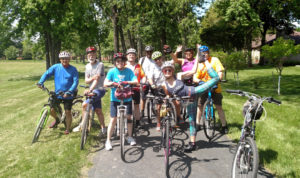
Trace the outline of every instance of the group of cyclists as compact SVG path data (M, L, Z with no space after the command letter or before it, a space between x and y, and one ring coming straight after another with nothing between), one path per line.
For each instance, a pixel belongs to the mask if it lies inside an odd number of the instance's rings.
M105 145L105 150L112 150L111 138L117 121L117 108L120 104L120 100L114 95L118 87L129 85L136 86L137 89L133 89L133 93L130 97L123 100L123 104L127 106L127 121L128 135L127 140L129 145L136 145L136 141L132 136L133 121L131 116L133 115L136 120L136 125L139 126L140 122L140 118L144 117L145 104L148 91L153 94L162 93L167 96L190 96L193 100L187 107L187 112L190 128L190 141L185 147L185 152L190 152L196 149L195 143L197 130L201 129L200 124L202 106L206 100L207 96L206 91L211 88L215 88L212 94L213 101L222 124L221 133L227 134L228 130L224 112L222 108L222 98L220 82L223 76L223 72L224 68L218 58L210 56L209 47L197 45L196 49L197 53L194 58L194 48L186 48L184 52L184 58L177 58L178 54L182 51L182 46L178 46L174 54L168 45L164 45L163 52L157 51L151 46L145 46L145 56L140 58L137 63L137 51L131 48L126 51L126 55L122 53L115 53L113 57L114 68L110 69L105 77L104 64L97 58L96 49L93 45L86 49L87 58L89 62L85 68L85 83L89 85L89 89L85 89L84 93L95 93L95 98L92 103L93 109L97 115L101 126L100 134L107 134L107 138ZM72 118L71 111L73 98L77 93L77 88L79 79L77 70L74 66L70 65L71 56L69 52L64 51L59 54L60 63L52 66L43 74L37 85L42 88L44 81L54 75L55 93L64 92L64 96L59 96L58 104L63 103L66 114L66 129L64 134L69 134L71 130ZM110 121L106 130L102 108L101 98L105 95L104 87L111 87L110 102ZM178 123L179 125L184 123L184 119L180 115L181 110L180 101L174 101ZM55 118L49 127L53 128L57 127L59 121L53 109L51 109L51 115ZM156 130L160 131L161 127L160 122L160 115L156 114ZM82 124L80 123L77 127L73 128L72 132L79 132ZM181 71L176 73L175 64L181 65ZM82 111L84 114L88 101L83 102ZM163 53L171 55L172 60L166 60ZM139 90L140 83L147 84L142 91ZM158 114L161 107L158 102L156 109Z

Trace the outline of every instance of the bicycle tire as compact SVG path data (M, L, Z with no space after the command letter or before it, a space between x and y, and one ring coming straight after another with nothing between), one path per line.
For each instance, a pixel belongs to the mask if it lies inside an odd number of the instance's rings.
M125 134L126 136L124 121L125 117L124 119L125 115L124 117L124 111L123 111L121 112L120 113L120 121L119 119L120 123L119 125L120 127L120 140L121 154L121 158L125 163Z
M205 135L210 142L214 136L216 127L216 123L214 115L214 113L215 112L211 112L211 106L208 100L207 100L203 106L202 120L203 124L204 131ZM213 113L213 115L211 114Z
M171 150L170 149L171 138L170 137L170 122L167 118L165 121L165 127L164 131L165 131L164 143L165 147L164 145L165 162L165 172L167 177L169 177L169 158Z
M35 131L33 138L32 143L35 143L38 139L41 132L44 127L46 119L47 119L49 112L48 114L49 110L48 109L44 109L43 113L42 113L36 128Z
M82 126L81 139L80 149L83 150L84 148L84 146L86 142L88 129L89 121L89 108L88 111L85 112L85 115L83 119L84 119L83 122Z
M232 178L243 177L247 177L256 178L257 176L258 169L259 163L259 159L257 147L255 141L250 137L246 137L244 143L239 143L232 165Z
M175 122L170 125L177 125L178 124L177 115L176 108L173 102L170 102L171 106L172 109L168 112L170 114L168 114L171 119L171 122Z
M154 100L150 99L149 99L147 103L147 113L148 123L151 124L152 122L152 114L153 116L152 112L152 108L153 102L152 101Z

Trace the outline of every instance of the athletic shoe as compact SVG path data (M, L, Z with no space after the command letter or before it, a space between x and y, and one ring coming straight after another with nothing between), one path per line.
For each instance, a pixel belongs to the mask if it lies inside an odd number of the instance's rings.
M67 135L70 133L68 130L65 130L64 134Z
M79 132L81 129L81 125L80 123L77 127L73 128L73 130L71 131L75 132Z
M103 128L101 128L101 132L104 136L107 132L107 128L105 127Z
M194 142L189 142L189 144L187 145L185 145L184 152L191 152L195 150L196 150L196 146Z
M132 146L136 145L136 143L133 137L128 137L127 140L128 144L130 144Z
M59 123L59 121L55 120L50 124L49 128L57 128L57 126Z
M108 151L112 150L112 148L111 141L107 140L105 144L105 149Z
M228 134L228 129L227 124L226 126L222 126L220 133L224 134Z

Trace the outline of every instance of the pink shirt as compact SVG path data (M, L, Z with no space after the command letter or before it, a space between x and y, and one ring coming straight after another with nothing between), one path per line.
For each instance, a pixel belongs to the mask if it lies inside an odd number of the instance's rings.
M184 59L184 62L182 66L182 71L184 72L192 70L192 69L194 65L195 59L194 59L191 61L190 61L186 59Z

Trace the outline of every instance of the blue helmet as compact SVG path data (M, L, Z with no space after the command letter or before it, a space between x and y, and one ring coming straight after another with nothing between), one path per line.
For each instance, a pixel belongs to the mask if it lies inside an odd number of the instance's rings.
M199 49L200 52L204 52L209 51L209 48L208 47L203 45L204 46L200 46Z

